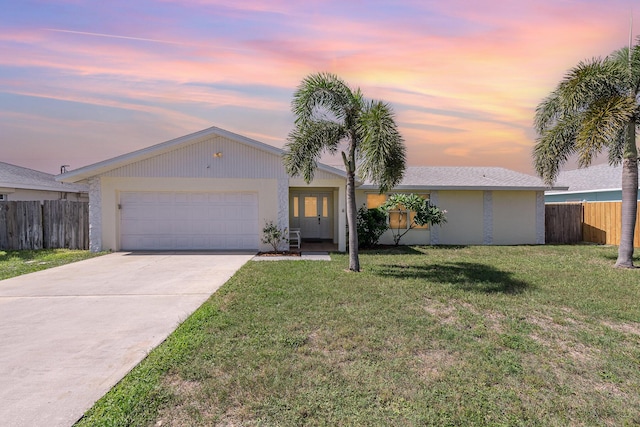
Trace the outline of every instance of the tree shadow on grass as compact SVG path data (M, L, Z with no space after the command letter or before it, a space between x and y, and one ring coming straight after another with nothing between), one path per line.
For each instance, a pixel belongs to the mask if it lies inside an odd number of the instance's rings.
M528 289L532 289L533 285L513 278L513 274L484 264L462 262L423 266L419 266L396 264L389 264L381 266L380 275L408 279L413 278L422 279L437 283L450 284L457 288L467 291L491 294L492 293L518 294Z
M401 245L397 246L393 245L375 245L375 246L359 248L359 254L378 255L421 255L424 253L411 246L407 246Z
M373 245L375 246L360 247L358 253L372 255L424 255L425 250L440 250L463 249L469 247L465 245L433 245L435 246L423 245Z

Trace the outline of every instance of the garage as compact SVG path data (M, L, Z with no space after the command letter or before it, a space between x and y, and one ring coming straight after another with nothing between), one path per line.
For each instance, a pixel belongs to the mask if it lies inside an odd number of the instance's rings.
M258 216L258 194L254 192L165 192L120 192L120 246L122 250L258 250L260 243Z

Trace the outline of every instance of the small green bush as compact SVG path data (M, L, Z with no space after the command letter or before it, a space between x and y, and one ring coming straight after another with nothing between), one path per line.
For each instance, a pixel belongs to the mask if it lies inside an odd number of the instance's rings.
M288 243L288 232L287 228L282 229L277 226L273 221L268 221L265 225L262 231L263 235L262 240L261 238L262 243L268 244L272 246L274 252L278 252L281 245Z
M370 247L377 244L381 236L388 228L386 212L379 208L367 209L364 205L358 210L357 219L357 223L358 243L359 247Z

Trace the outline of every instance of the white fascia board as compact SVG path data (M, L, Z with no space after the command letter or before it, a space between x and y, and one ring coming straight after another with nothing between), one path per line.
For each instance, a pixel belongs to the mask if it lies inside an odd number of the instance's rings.
M51 191L55 192L76 193L87 193L89 190L80 190L76 188L59 186L51 185L53 186L41 185L27 185L11 183L1 183L0 181L0 186L3 190L10 189L14 192L18 189L25 190Z
M544 187L502 186L449 186L436 185L432 186L399 186L395 187L390 191L428 191L432 190L445 191L525 191L544 191L549 189L548 187ZM372 185L364 185L357 188L361 190L372 190L379 191L379 187Z

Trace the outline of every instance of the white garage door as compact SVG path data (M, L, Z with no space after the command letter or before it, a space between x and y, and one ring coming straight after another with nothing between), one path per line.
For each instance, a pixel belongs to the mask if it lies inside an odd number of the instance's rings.
M147 192L124 192L120 194L121 224L121 249L126 250L195 250L240 249L257 250L259 245L258 206L258 193Z

